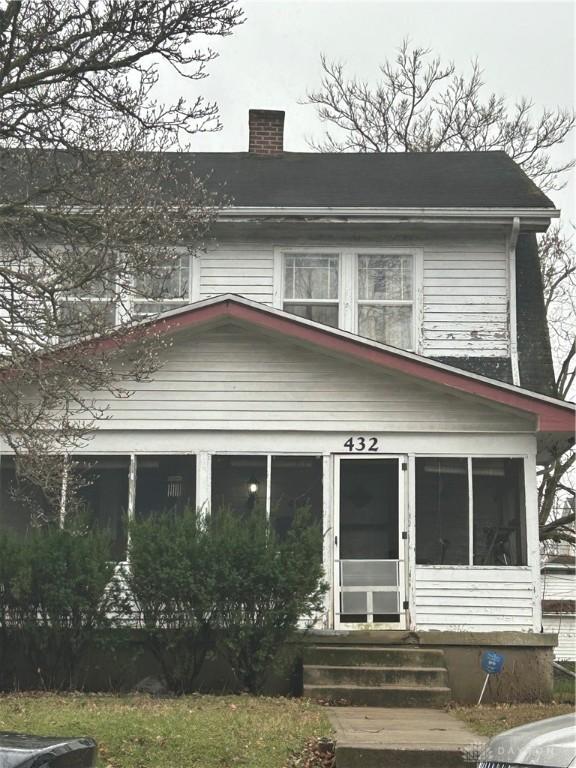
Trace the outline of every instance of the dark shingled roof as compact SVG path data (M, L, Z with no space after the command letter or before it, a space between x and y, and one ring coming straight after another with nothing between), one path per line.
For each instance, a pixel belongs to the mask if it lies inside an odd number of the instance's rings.
M222 187L237 206L352 207L470 207L553 208L554 204L503 151L491 152L393 153L285 153L275 156L265 156L246 153L205 153L172 155L175 169L192 166L200 177L211 173L211 187Z
M513 384L512 369L511 361L509 357L504 358L490 357L455 357L434 357L433 359L441 363L462 369L469 372L474 373L501 381L508 384ZM526 388L532 391L540 391L526 384Z
M162 156L169 166L164 185L167 197L186 187L191 175L209 179L208 186L211 191L223 193L232 205L244 207L330 207L437 208L553 208L554 204L503 151L485 152L389 153L286 153L270 156L247 153L167 153ZM5 150L0 152L1 200L22 192L22 184L41 185L47 173L74 165L73 156L65 152L32 152ZM32 177L22 180L22 162L31 164ZM119 197L128 191L119 188Z

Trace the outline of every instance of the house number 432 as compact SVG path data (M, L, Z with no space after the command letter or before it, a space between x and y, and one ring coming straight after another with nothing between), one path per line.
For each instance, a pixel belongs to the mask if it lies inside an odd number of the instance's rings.
M349 452L379 452L378 438L374 437L350 437L345 441L344 446Z

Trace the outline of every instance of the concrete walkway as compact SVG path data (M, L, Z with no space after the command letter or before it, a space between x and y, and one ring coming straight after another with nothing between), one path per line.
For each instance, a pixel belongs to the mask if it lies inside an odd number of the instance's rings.
M485 740L472 732L455 716L442 710L419 708L333 707L327 709L329 718L336 732L336 768L464 768L473 768L478 751Z

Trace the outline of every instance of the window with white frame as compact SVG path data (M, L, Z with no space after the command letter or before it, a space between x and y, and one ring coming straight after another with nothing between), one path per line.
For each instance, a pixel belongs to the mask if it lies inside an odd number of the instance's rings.
M398 348L416 350L415 318L416 272L416 251L407 249L366 249L340 248L336 250L310 248L301 250L290 249L281 251L281 271L282 289L277 306L307 319L342 329Z
M284 253L283 272L283 308L287 311L313 321L336 327L339 323L339 302L340 262L339 255L335 253L298 253Z
M414 264L412 255L359 253L357 257L357 331L359 335L387 344L404 349L414 349L413 329L414 323Z
M96 330L100 330L103 325L113 327L118 319L116 315L119 302L119 297L114 289L114 278L107 279L105 275L101 275L93 280L83 282L81 287L64 291L59 302L59 317L61 321L61 328L58 333L59 339L76 338L80 333L85 334L91 332L91 325Z
M133 309L132 314L136 317L143 317L177 308L190 302L190 295L191 261L189 254L183 254L175 264L170 264L164 268L158 268L156 275L136 280L135 291L132 299Z
M524 461L520 458L448 457L418 457L416 461L416 563L427 565L524 566L527 562Z

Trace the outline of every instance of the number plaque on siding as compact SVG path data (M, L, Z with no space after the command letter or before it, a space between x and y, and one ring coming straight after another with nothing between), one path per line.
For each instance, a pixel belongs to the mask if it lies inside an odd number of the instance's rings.
M375 453L379 452L379 445L378 438L373 436L368 437L358 436L350 436L344 443L344 447L348 452L361 453L365 452L370 453Z

